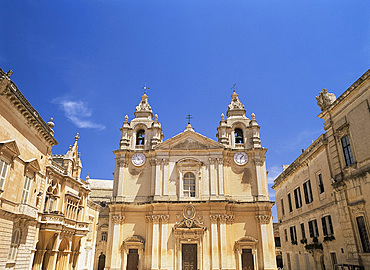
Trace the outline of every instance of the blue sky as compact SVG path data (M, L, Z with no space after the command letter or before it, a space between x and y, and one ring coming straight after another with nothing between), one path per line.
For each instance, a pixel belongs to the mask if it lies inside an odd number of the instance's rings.
M323 121L317 117L320 111L314 98L324 87L339 96L370 67L370 1L364 1L164 1L138 1L1 1L2 13L0 17L0 68L13 70L12 80L45 120L54 117L56 138L60 144L52 149L55 154L65 153L79 131L81 139L79 143L83 165L83 179L89 173L92 178L113 179L114 162L113 150L118 148L121 126L126 114L132 119L135 107L139 102L144 82L149 86L149 102L154 112L158 114L166 140L183 131L187 123L186 114L193 114L192 125L196 131L215 140L221 113L225 113L230 100L232 84L237 83L237 92L247 111L247 116L254 112L261 129L262 145L267 148L267 166L270 182L280 173L282 164L289 164L323 132Z

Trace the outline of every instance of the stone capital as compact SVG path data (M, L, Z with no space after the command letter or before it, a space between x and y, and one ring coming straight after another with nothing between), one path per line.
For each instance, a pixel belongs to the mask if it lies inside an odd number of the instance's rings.
M256 215L256 218L259 223L263 224L267 224L269 223L271 219L271 215Z
M111 217L113 224L123 224L125 219L125 216L119 215L112 215L112 219Z

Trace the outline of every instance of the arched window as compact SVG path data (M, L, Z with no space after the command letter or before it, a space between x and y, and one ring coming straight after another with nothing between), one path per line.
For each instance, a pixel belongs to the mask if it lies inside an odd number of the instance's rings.
M145 131L143 130L139 130L137 133L136 141L136 145L144 145L145 139Z
M241 129L237 128L236 127L234 134L235 132L235 143L238 144L242 144L244 141L243 135L243 131Z
M17 229L13 231L12 241L10 247L10 249L8 255L8 260L10 261L14 261L16 258L17 253L20 241L20 231L21 230Z
M189 172L188 172L184 174L183 181L183 191L184 197L195 197L195 176L193 173Z

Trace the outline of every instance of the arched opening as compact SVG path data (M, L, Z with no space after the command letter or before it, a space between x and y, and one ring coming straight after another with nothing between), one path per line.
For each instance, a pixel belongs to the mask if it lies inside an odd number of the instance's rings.
M100 256L99 254L98 266L98 270L104 270L105 266L105 260L106 256L101 252Z
M235 144L242 144L244 141L243 132L240 128L236 128L234 132L235 134Z
M69 243L65 236L59 246L59 250L57 258L56 270L63 270L67 269L68 265L68 254Z
M184 197L195 197L196 185L195 180L195 176L193 173L189 172L188 172L184 174L183 181L183 193Z
M136 141L136 145L144 145L145 141L145 132L144 130L140 130L137 132Z

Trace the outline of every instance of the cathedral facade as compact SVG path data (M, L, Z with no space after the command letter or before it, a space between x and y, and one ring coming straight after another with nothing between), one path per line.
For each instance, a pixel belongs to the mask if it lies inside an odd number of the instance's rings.
M262 148L259 133L260 128L253 113L250 120L245 114L246 110L234 91L225 117L222 113L217 132L218 142L196 132L189 123L183 132L165 141L157 115L153 116L153 112L148 102L148 97L145 93L135 111L135 118L129 121L127 115L121 128L121 135L119 149L115 150L115 166L112 199L107 203L106 212L100 217L98 225L99 230L97 244L101 240L105 240L105 244L98 248L95 257L95 269L263 269L276 269L275 250L271 212L273 202L269 200L265 160L266 148Z

